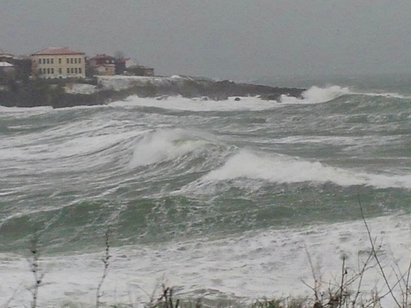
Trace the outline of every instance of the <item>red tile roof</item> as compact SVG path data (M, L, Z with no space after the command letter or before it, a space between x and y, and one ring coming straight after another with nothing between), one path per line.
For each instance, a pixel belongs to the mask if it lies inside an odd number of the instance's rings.
M115 60L115 57L110 56L105 54L99 54L89 59L90 60L104 59Z
M82 55L86 54L84 52L74 51L70 49L67 47L49 47L45 49L44 49L33 54L34 55Z

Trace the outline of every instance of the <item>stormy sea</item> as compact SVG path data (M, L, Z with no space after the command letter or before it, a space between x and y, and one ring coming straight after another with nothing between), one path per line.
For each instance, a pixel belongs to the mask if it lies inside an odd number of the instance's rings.
M107 233L110 257L107 274L101 287L101 303L107 305L124 304L143 305L161 293L162 285L173 287L176 298L202 298L212 301L233 300L247 302L266 297L296 295L312 296L315 277L321 277L324 291L340 279L342 259L349 274L357 273L371 248L367 224L389 279L395 279L398 272L406 273L411 256L411 76L360 76L335 79L263 79L267 85L302 87L306 89L301 98L283 97L278 101L261 100L257 96L215 101L204 98L190 99L177 96L159 99L132 97L100 106L53 109L49 107L23 108L0 108L0 304L9 307L29 306L32 298L33 283L31 244L36 237L42 283L38 291L38 307L87 307L95 305L96 291L103 274ZM368 270L361 288L365 292L383 290L385 283L376 266Z

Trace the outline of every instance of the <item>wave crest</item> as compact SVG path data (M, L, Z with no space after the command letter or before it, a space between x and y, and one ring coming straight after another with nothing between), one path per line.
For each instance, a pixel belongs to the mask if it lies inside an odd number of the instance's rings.
M313 86L307 90L302 93L302 98L289 97L284 95L281 96L281 103L297 103L299 104L304 103L311 103L311 104L328 102L342 96L346 95L351 94L351 92L348 87L342 87L335 85L322 88L317 86Z
M181 129L175 129L171 130L160 130L146 135L139 141L134 150L133 156L128 166L132 168L158 163L162 161L166 161L175 159L178 157L193 151L205 144L205 141L192 138L187 132Z
M203 183L236 179L237 178L247 178L257 180L263 180L278 183L295 183L310 182L323 184L329 182L342 186L351 186L358 185L373 186L379 188L386 188L390 187L403 188L411 188L411 175L395 175L373 174L363 173L325 165L319 162L311 162L280 155L274 157L266 155L260 155L244 150L233 156L221 167L210 172L201 179Z

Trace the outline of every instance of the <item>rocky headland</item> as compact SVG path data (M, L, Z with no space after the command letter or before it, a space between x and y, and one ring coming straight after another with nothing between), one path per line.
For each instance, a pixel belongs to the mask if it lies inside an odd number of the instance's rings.
M0 89L0 105L10 107L25 107L50 106L57 108L70 107L84 105L100 105L124 99L132 95L143 97L163 98L169 96L179 96L190 98L201 98L213 100L224 100L230 97L238 97L237 100L243 97L252 96L267 100L280 101L282 95L296 97L300 97L304 89L292 88L283 88L245 83L240 83L227 80L218 81L210 79L181 76L159 77L115 76L102 76L87 80L52 80L36 79L18 83L11 81Z

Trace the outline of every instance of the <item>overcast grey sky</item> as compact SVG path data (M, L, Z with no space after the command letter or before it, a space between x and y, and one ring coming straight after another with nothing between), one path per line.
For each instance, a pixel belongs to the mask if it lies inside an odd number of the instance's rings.
M82 51L91 56L97 53L112 54L120 50L130 57L134 58L141 64L153 66L158 74L182 74L223 78L290 75L382 73L387 72L411 73L411 0L185 0L0 0L1 9L0 26L0 49L16 54L29 54L49 46L65 46Z

